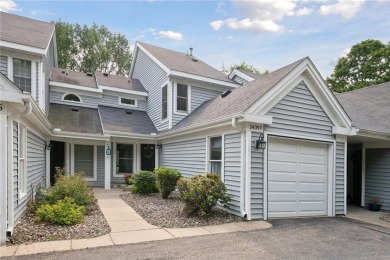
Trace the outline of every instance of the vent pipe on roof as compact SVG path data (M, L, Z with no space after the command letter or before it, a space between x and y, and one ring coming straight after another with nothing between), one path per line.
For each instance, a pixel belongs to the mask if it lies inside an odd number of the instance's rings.
M191 56L192 58L193 54L193 49L191 46L189 49L189 56Z

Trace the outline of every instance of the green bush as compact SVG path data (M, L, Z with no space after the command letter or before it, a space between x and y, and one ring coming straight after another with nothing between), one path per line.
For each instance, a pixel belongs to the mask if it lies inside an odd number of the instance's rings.
M131 190L132 193L139 193L146 194L158 192L158 188L156 182L156 176L153 172L147 171L140 171L135 175L134 180L134 184Z
M178 170L162 167L158 168L155 168L154 172L156 173L157 177L158 183L161 193L163 199L167 199L169 196L175 189L178 181L182 176Z
M213 207L217 205L218 202L222 204L224 207L228 207L228 202L232 199L226 192L226 187L217 174L207 174L205 175L196 175L189 179L180 179L177 184L181 197L185 201L187 210L190 215L198 215L202 217L209 215Z
M48 189L47 193L44 196L44 202L50 204L55 204L57 201L62 200L66 197L73 198L76 205L80 206L84 206L88 212L96 207L96 200L94 197L91 187L88 186L82 173L76 173L73 176L59 175L56 181L55 185Z
M134 178L132 174L125 174L124 177L124 179L127 185L133 185L134 183Z
M36 212L36 218L41 221L45 221L56 224L63 225L71 225L76 224L82 222L84 218L85 208L84 206L78 206L75 202L73 198L66 197L62 200L57 201L55 204L44 204L39 207Z

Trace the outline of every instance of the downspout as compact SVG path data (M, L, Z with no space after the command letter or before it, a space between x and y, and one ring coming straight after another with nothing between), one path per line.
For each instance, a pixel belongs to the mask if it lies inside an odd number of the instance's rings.
M31 101L27 98L23 98L25 108L23 112L19 113L14 113L8 116L7 120L8 134L8 138L7 143L8 151L7 174L8 199L7 204L7 232L12 233L14 224L14 205L13 196L14 198L13 189L13 149L13 121L18 118L28 116L32 113L32 108Z
M232 118L232 127L236 129L240 132L241 136L241 164L240 171L241 171L240 188L240 213L242 217L246 218L247 214L245 208L245 192L246 184L245 186L246 181L245 177L245 173L246 165L245 167L246 158L245 156L246 152L245 145L242 145L246 143L245 140L245 132L238 128L237 123L238 118Z

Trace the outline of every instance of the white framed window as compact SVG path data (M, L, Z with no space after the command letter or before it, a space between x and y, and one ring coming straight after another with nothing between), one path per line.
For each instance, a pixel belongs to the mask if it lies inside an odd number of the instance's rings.
M137 102L136 99L127 98L119 97L119 104L125 106L135 107L137 106Z
M83 172L85 175L85 179L88 181L96 181L97 179L97 149L96 145L92 145L74 144L74 172Z
M208 164L207 171L210 173L214 173L219 174L223 181L223 137L222 135L220 136L210 137L208 141Z
M188 114L190 110L190 87L191 86L183 84L177 83L175 84L174 93L175 109L175 113L180 114Z
M76 94L70 93L65 93L62 98L62 102L63 101L69 102L82 103L82 100L80 96Z
M31 61L30 61L14 58L13 61L13 78L14 84L24 91L31 93L31 84L32 80L31 79L32 75L31 70Z
M26 196L27 192L27 130L25 126L19 123L18 140L18 157L19 162L18 167L19 171L18 172L18 182L19 194L19 198Z
M162 105L161 109L162 113L162 120L166 120L168 116L168 85L164 85L162 88Z
M134 144L120 143L114 143L114 148L113 146L114 151L113 156L114 156L113 161L114 161L113 168L113 172L115 177L119 177L125 175L123 174L128 174L135 173L136 163L135 157L136 151L136 145Z

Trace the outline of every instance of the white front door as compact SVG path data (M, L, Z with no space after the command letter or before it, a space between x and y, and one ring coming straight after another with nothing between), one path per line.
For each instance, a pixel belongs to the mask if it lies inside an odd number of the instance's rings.
M285 138L269 137L268 146L268 218L285 217L308 216L323 216L327 215L328 148L327 144L316 142L312 142Z

